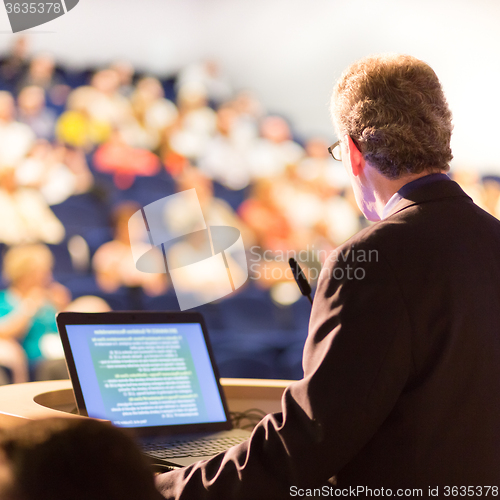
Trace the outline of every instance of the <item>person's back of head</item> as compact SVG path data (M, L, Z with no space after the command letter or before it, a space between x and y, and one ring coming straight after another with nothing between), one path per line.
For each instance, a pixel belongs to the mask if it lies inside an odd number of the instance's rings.
M332 116L340 137L350 136L367 162L389 179L397 179L408 174L417 174L428 170L447 171L452 157L450 142L452 130L451 114L440 83L434 71L426 63L408 55L383 55L364 58L350 66L339 79L332 96Z
M0 437L0 499L8 500L157 500L161 498L154 485L153 475L145 459L135 444L123 431L105 423L89 419L49 419L35 421L6 432Z

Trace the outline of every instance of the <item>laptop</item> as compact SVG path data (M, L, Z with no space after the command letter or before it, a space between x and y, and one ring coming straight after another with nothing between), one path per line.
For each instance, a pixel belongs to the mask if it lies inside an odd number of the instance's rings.
M132 431L144 452L158 468L180 467L209 458L247 439L251 435L247 430L233 429L202 315L194 312L126 312L82 313L62 312L57 315L57 322L79 414L110 421L115 425Z

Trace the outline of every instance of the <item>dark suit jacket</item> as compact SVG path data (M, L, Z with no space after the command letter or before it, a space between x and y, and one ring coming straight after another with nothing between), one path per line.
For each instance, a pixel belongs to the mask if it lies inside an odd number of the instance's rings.
M362 231L333 253L323 268L312 311L309 334L304 351L304 379L292 384L284 393L281 413L267 416L256 428L250 440L211 460L159 477L158 486L167 498L196 499L286 499L299 488L322 487L335 474L338 487L357 486L393 488L422 488L425 497L429 487L441 486L439 497L444 499L443 486L500 486L500 222L475 205L454 181L442 180L420 187L401 200L386 219Z

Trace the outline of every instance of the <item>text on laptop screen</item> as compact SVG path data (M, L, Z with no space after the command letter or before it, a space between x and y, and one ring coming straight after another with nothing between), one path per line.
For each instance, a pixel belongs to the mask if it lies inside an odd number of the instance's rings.
M173 324L105 325L66 325L67 332L88 414L92 417L110 420L117 426L134 427L192 424L207 422L224 422L226 418L201 327L198 323L177 323Z

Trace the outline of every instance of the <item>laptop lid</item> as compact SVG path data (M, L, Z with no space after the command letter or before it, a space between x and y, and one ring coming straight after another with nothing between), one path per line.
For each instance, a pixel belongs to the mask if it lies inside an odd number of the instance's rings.
M62 342L79 412L83 415L109 420L119 427L130 428L139 436L171 435L184 433L213 432L232 429L229 415L203 318L200 313L154 312L129 312L83 313L62 312L57 315L57 323Z

